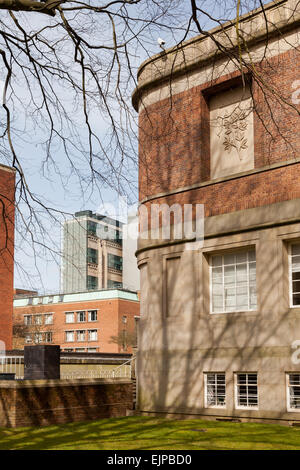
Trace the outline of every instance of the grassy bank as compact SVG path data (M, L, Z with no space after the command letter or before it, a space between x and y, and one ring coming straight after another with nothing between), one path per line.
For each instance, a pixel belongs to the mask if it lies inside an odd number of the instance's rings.
M242 423L234 423L198 420L170 420L158 418L140 417L125 417L127 418L104 419L98 421L36 428L0 429L0 449L59 449L64 450L79 449L86 450L90 449L107 450L168 450L187 450L250 449L254 450L273 449L300 449L300 429L270 424Z

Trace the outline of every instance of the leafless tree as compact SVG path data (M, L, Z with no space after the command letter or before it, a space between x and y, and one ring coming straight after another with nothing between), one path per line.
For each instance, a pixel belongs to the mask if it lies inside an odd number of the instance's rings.
M30 245L35 247L34 254L52 258L60 255L60 245L51 238L51 226L68 215L51 202L51 195L37 194L29 182L33 158L27 157L34 147L35 172L39 168L41 178L63 187L67 191L71 181L76 183L79 192L87 198L97 190L100 199L102 188L109 188L132 199L136 199L137 133L136 116L131 104L131 94L136 84L136 73L141 61L154 53L164 54L157 43L158 36L167 37L167 44L179 49L183 41L197 34L210 37L218 49L246 76L249 72L259 84L267 99L276 101L281 105L300 112L282 93L265 80L247 50L246 38L239 17L252 8L265 6L263 0L231 0L227 2L200 0L107 0L70 1L66 0L0 0L0 48L3 91L0 150L1 160L16 169L17 181L16 201L18 238L23 250ZM235 38L228 37L225 46L226 27L222 38L209 33L210 27L223 25L227 20L237 28ZM266 48L269 34L273 34L277 25L269 25L266 14ZM281 132L274 121L268 132Z

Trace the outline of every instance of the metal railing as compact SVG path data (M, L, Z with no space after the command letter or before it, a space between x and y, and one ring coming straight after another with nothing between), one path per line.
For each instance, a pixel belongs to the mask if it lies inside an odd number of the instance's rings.
M61 374L61 379L74 379L97 378L131 378L132 374L132 362L133 358L130 359L119 366L113 369L108 369L100 366L97 370L85 370L82 368L75 371L66 372Z
M14 373L16 379L20 379L24 378L23 356L1 356L0 354L0 373Z
M116 368L110 369L104 366L100 366L96 369L90 370L82 365L78 370L65 372L61 372L61 379L78 379L101 378L132 378L132 362L134 358L133 356L132 358L123 363ZM24 379L24 369L23 356L0 356L0 373L14 373L16 379Z

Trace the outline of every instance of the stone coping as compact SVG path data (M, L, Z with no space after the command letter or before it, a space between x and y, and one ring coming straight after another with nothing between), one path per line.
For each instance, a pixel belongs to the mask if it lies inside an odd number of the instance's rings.
M31 380L0 380L0 389L13 389L15 390L25 388L34 388L55 387L76 386L85 385L83 386L94 385L101 385L105 384L109 385L114 384L128 384L132 383L131 379L125 378L116 378L112 379L102 378L98 378L92 379L53 379Z
M224 55L212 38L216 38L221 44L229 50L232 50L238 46L238 42L236 32L236 18L210 30L205 34L199 35L174 47L168 49L151 57L142 63L138 71L138 84L132 95L132 100L133 106L138 112L139 102L144 92L158 85L172 77L172 81L177 76L202 66L206 63ZM259 8L255 9L239 17L240 26L239 31L239 37L250 47L254 44L264 41L266 37L279 36L285 31L296 27L300 22L300 12L297 4L297 0L275 0Z

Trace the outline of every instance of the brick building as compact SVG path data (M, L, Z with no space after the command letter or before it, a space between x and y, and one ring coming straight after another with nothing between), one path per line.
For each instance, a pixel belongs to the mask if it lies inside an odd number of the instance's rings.
M240 18L239 36L243 41L242 54L247 65L242 76L238 66L236 24L230 23L155 56L143 63L138 71L138 85L133 95L133 103L139 114L140 203L143 210L139 225L144 237L140 239L137 255L141 276L141 312L138 353L138 409L144 412L182 413L211 417L300 421L300 367L296 349L300 335L300 144L299 98L300 40L300 11L295 0L271 3ZM201 248L193 249L193 237L147 239L149 214L153 204L166 205L204 204L204 240ZM210 34L230 50L231 58L211 39Z
M0 213L0 222L1 226L0 235L0 320L0 339L4 344L1 343L1 350L4 346L6 350L12 349L12 327L13 293L14 257L14 217L15 185L15 170L0 163L0 200L1 204Z
M43 296L19 297L14 299L14 349L22 349L25 344L58 344L63 351L116 353L125 352L131 353L136 339L136 322L139 315L139 301L136 293L123 290L103 290L99 291Z

